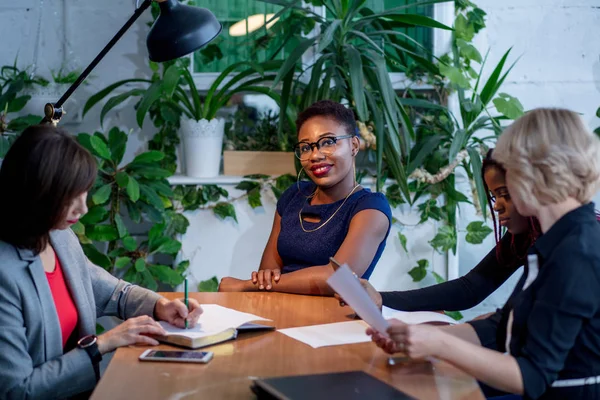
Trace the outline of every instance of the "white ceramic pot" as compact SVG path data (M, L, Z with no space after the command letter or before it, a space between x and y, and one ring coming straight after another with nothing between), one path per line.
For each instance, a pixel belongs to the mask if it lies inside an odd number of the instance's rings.
M52 82L45 87L37 86L24 89L23 93L32 97L23 109L19 113L19 115L26 115L30 114L44 117L44 108L47 103L56 103L71 85L67 84L59 84ZM70 97L63 106L63 110L66 112L61 119L61 125L81 122L81 110L76 98Z
M183 138L183 149L186 175L192 177L199 177L204 178L219 176L220 168L225 120L220 118L216 118L209 121L205 119L198 121L186 118L181 121L181 130Z

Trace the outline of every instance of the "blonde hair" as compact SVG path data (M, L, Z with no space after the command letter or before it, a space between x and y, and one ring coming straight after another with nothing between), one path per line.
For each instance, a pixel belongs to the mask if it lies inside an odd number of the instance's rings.
M586 128L577 114L569 110L559 109L540 108L531 111L517 120L500 135L492 156L510 173L514 193L510 194L526 202L533 208L558 203L572 197L584 204L590 202L599 187L600 179L600 139Z

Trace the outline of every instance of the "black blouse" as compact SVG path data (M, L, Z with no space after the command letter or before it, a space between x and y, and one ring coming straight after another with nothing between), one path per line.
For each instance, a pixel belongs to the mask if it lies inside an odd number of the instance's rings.
M512 245L513 235L507 233L501 240L500 246L502 253L499 261L494 248L468 273L460 278L443 283L423 288L407 291L381 292L383 305L396 309L407 311L458 311L468 309L477 305L497 289L518 269L524 264L524 258L517 257ZM515 236L514 241L518 244L523 244L526 238L522 236Z
M512 309L512 324L509 353L517 360L523 379L525 399L600 399L600 383L570 387L552 387L553 382L560 380L594 377L600 375L600 226L597 222L593 203L578 208L565 215L537 240L530 252L537 260L539 272L533 282L523 290L530 268L526 265L524 274L504 307L488 319L469 322L475 329L482 343L506 353L505 347L507 324Z

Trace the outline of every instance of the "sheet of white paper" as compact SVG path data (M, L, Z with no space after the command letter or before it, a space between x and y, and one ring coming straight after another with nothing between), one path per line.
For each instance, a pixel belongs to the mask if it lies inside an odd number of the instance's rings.
M177 334L184 335L191 338L203 337L219 333L231 328L238 328L239 326L251 321L268 321L270 320L251 314L242 312L214 304L201 304L203 311L196 326L192 328L184 329L178 328L164 321L159 322L164 329L170 334Z
M357 278L346 264L342 265L327 281L334 291L340 295L344 300L362 319L379 332L387 336L386 331L389 326L388 322L384 319L379 309L369 296L367 292L362 286Z
M278 331L294 339L302 342L314 348L329 346L368 342L372 339L365 333L368 326L364 321L357 320L352 321L319 325L282 329Z
M407 324L417 324L431 322L443 322L453 324L457 324L458 322L452 318L444 314L424 311L412 312L402 311L393 309L383 306L382 311L383 316L386 320L393 319L397 319Z

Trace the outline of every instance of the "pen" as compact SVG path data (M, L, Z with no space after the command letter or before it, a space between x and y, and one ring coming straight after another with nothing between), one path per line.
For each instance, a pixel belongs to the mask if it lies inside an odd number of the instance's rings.
M188 313L189 311L188 290L188 282L187 278L185 278L184 285L184 292L185 290L184 298L186 309L188 309ZM185 327L187 330L188 326L188 321L186 316L185 323Z

